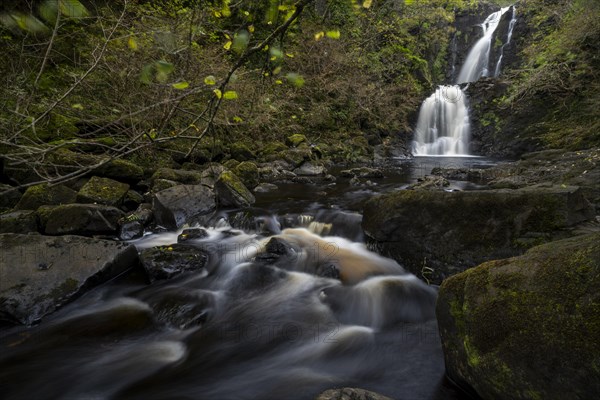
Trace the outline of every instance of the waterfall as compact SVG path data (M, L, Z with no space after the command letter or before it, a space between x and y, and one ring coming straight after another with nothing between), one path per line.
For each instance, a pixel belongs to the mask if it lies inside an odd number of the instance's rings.
M460 87L456 86L439 86L435 92L423 102L420 111L413 148L413 155L444 155L453 156L468 155L468 148L470 136L469 117L466 97Z
M511 7L506 7L489 15L481 26L483 31L483 37L479 39L470 51L462 67L457 80L458 84L477 81L481 76L489 76L489 61L493 35L500 22L502 15Z
M494 34L504 14L512 7L512 18L509 25L507 40L503 45L501 50L510 42L516 19L515 6L503 8L489 15L481 25L483 35L471 49L460 71L455 85L443 85L438 87L434 93L424 101L420 109L414 140L412 144L412 155L417 156L469 156L470 126L468 103L466 96L459 84L473 82L484 76L489 76L489 70L490 56ZM502 52L495 66L495 76L499 75L502 58Z
M503 59L504 49L511 41L514 27L516 23L516 10L515 6L512 6L512 15L508 30L507 38L506 42L502 46L500 52L500 56L499 56L495 70L494 77L500 76L502 57Z

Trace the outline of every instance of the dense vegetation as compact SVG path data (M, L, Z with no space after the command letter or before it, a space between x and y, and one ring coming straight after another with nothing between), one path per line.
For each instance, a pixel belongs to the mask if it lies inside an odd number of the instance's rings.
M305 134L315 154L344 162L367 160L374 145L382 145L383 151L402 147L412 136L410 128L420 103L437 84L446 82L450 41L455 29L453 22L457 12L476 8L481 2L474 0L367 1L333 0L268 1L190 0L144 0L116 2L63 0L5 3L0 34L3 58L0 62L2 107L0 111L1 146L9 164L25 163L35 168L40 179L55 179L68 173L59 167L65 162L65 150L105 155L82 167L89 168L111 158L126 157L148 167L234 158L241 154L263 160L275 159L285 149L284 140L292 134ZM531 135L540 135L547 145L578 147L592 144L598 127L598 49L600 26L596 19L598 4L592 0L522 0L519 7L534 25L522 54L523 68L507 71L511 90L497 102L500 109L517 109L528 114L530 105L542 104L544 111L532 124Z

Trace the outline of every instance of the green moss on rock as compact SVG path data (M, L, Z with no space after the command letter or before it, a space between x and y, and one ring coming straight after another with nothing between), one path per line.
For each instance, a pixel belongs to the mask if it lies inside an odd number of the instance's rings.
M302 143L306 143L307 139L305 135L299 134L295 134L286 138L286 144L290 147L297 147Z
M57 185L53 186L46 184L40 184L29 187L23 195L15 207L15 209L24 210L35 210L43 205L54 205L75 203L76 199L77 193L73 190L63 185Z
M506 399L539 399L594 398L600 391L600 343L597 339L600 335L600 234L596 233L549 243L529 250L525 255L505 260L488 262L445 280L440 289L437 312L448 372L453 379L472 388L483 398Z
M122 204L123 200L129 189L129 185L108 178L104 178L93 176L80 190L77 195L77 201L81 203L93 203L114 206L118 206Z

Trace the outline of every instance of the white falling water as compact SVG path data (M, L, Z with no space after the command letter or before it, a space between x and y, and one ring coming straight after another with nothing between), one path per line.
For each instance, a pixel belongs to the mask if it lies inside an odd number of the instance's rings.
M508 30L507 38L506 42L502 46L500 52L500 56L499 56L495 70L494 77L498 77L500 75L502 58L503 60L504 49L511 41L514 27L517 21L516 16L516 10L515 6L512 6L512 15Z
M459 86L439 86L435 92L423 102L421 107L412 151L414 156L425 155L463 156L468 155L470 135L469 116L466 98Z
M439 86L433 94L423 102L420 111L414 139L412 146L412 152L414 156L469 156L470 126L468 103L465 94L458 84L473 82L484 76L489 76L489 62L493 36L503 16L511 7L506 7L489 15L481 26L484 34L471 49L459 73L456 86ZM514 6L512 18L510 23L507 41L505 45L510 42L516 20ZM494 71L499 74L502 56L500 56Z
M483 31L483 37L478 40L469 53L462 67L457 80L457 84L473 82L484 76L489 76L489 61L493 35L500 22L502 15L511 7L506 7L489 15L481 26Z

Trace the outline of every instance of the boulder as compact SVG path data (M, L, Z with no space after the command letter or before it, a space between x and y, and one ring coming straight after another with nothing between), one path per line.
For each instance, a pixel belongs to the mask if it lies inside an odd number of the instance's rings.
M355 388L341 388L339 389L333 389L325 391L315 398L315 400L392 400L391 398L381 395L377 393L361 389Z
M314 176L325 175L326 171L325 167L321 165L317 165L310 162L304 162L301 166L297 168L293 171L296 175L301 176Z
M160 168L151 176L151 181L154 182L159 179L177 182L181 184L190 184L194 185L200 183L202 179L202 174L200 171L186 170L181 170L169 168Z
M59 185L51 186L47 184L40 184L38 185L30 186L23 195L18 203L16 204L15 209L22 210L35 210L39 207L45 205L57 205L74 203L76 200L77 192L63 185Z
M77 202L82 203L91 203L102 204L112 206L120 206L129 190L129 185L107 178L93 176L79 191L77 194Z
M278 186L274 184L268 183L261 183L254 188L254 192L257 193L266 193L278 190Z
M293 168L297 168L305 162L311 160L312 156L312 151L308 146L304 145L297 148L292 148L282 152L281 154L284 161L289 164Z
M600 392L600 277L600 232L553 242L535 247L520 257L488 262L448 279L441 285L437 307L437 314L448 375L455 381L485 399L595 399Z
M229 151L230 149L231 158L240 161L246 161L251 160L256 158L256 154L248 148L248 146L242 143L236 142L231 145Z
M120 225L119 230L118 236L120 240L126 241L136 239L142 237L144 232L144 225L138 220L131 221L127 221Z
M208 253L195 246L178 243L169 245L156 247L145 249L140 252L140 260L151 282L163 279L169 279L184 272L201 271L205 268L209 260Z
M306 143L307 141L307 137L306 139L305 135L299 134L295 134L286 138L286 145L290 147L297 147L302 143Z
M6 184L0 183L0 209L10 209L14 207L19 201L22 196L18 189Z
M551 240L553 236L568 235L564 229L586 220L593 218L593 208L577 187L551 186L547 187L537 186L515 190L497 190L454 192L403 190L370 199L365 205L362 225L370 247L384 255L395 259L413 273L420 277L425 269L431 276L432 281L438 283L444 278L491 259L504 258L521 254L528 248Z
M341 176L351 178L356 177L358 178L377 179L383 178L384 176L383 172L379 169L375 168L363 167L357 167L359 168L354 168L347 170L342 170L340 173Z
M111 206L91 204L68 204L70 205L50 206L43 206L38 209L38 213L43 231L48 235L62 235L71 234L87 236L98 235L113 235L117 233L119 219L120 220L124 215L123 211Z
M236 175L229 171L224 171L219 177L215 185L215 191L217 195L218 203L222 206L245 207L249 206L255 202L255 199L253 195L246 187Z
M138 263L137 251L133 246L117 242L74 236L52 237L37 235L0 234L0 246L3 250L0 254L0 319L18 323L30 325L83 293L88 289L122 273Z
M249 161L245 161L238 164L233 170L238 177L239 177L246 187L251 188L256 187L259 183L259 171L257 165L254 163Z
M179 185L163 190L153 195L153 203L154 217L157 224L169 229L177 229L187 222L191 217L207 214L214 210L216 206L214 192L210 189L201 185Z
M408 186L407 189L412 190L445 190L449 185L450 187L450 182L445 178L441 176L432 175L428 175L421 178L418 178L416 183L414 183Z
M227 168L220 164L216 163L211 163L206 169L202 171L202 184L212 189L214 189L215 184L222 172L227 171Z
M36 212L32 210L18 210L16 211L0 214L0 233L21 233L23 234L33 232L38 232L39 228L38 223L38 218Z

